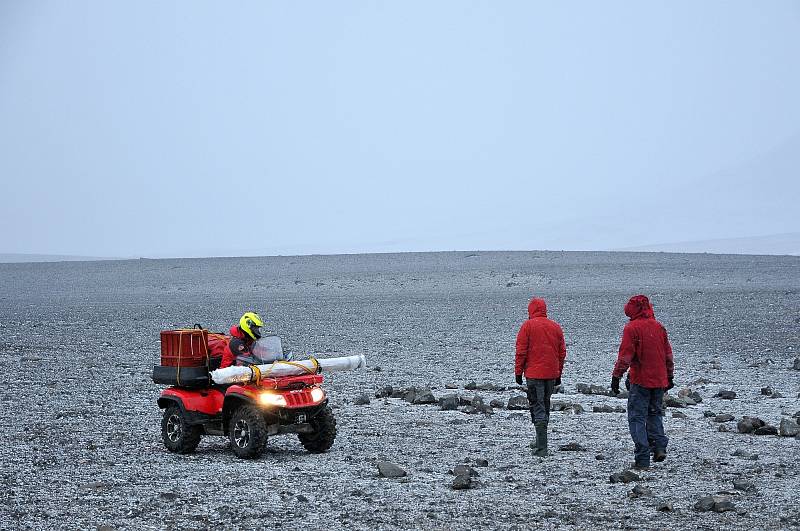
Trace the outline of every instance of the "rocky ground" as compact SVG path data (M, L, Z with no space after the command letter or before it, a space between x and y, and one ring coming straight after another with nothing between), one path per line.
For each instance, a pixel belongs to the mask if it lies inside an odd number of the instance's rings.
M758 417L777 429L792 430L791 418L800 410L800 371L791 368L800 351L800 257L776 257L600 253L458 253L136 261L42 264L0 264L0 359L3 369L1 411L0 527L42 529L251 529L257 526L377 529L558 528L771 529L800 527L800 441L795 437L738 433L743 416ZM258 310L296 353L366 353L371 369L330 375L325 382L339 423L339 437L330 453L310 456L291 435L273 438L261 460L236 460L222 437L207 437L193 456L168 454L160 441L160 411L155 402L162 388L149 381L152 365L158 361L160 330L199 323L223 331L246 309ZM578 392L579 384L607 386L625 316L621 309L630 294L647 293L671 336L676 358L676 389L664 422L671 440L668 459L629 483L617 482L633 458L622 399ZM563 324L569 349L560 404L552 414L551 455L543 460L532 457L527 445L534 433L526 412L506 407L520 392L513 383L513 343L531 294L546 297L551 316ZM461 397L455 410L408 402L398 390L429 387L436 400L452 393ZM487 412L470 412L477 394ZM694 405L677 394L683 391L703 401ZM375 396L391 385L397 398ZM737 393L732 400L716 396L721 390Z

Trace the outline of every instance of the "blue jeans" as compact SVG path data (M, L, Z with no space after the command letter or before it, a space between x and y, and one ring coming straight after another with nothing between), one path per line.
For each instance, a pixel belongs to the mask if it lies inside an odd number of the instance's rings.
M649 466L651 449L667 449L668 439L664 432L662 418L663 414L662 407L664 388L647 388L631 383L628 400L628 419L631 436L635 445L635 461L638 466Z

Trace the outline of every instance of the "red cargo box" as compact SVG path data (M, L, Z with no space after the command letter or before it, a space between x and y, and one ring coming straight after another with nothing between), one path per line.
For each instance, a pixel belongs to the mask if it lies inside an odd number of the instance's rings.
M204 329L182 329L161 331L161 366L199 367L207 365L208 353L208 330Z

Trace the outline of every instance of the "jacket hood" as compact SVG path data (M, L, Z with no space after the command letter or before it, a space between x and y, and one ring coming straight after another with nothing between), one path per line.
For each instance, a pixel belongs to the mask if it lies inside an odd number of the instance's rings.
M546 303L544 299L538 298L534 298L529 302L528 309L529 318L540 317L547 317L547 312Z
M652 306L648 298L644 295L634 295L627 303L624 308L625 315L629 317L632 320L640 318L654 318L654 314Z

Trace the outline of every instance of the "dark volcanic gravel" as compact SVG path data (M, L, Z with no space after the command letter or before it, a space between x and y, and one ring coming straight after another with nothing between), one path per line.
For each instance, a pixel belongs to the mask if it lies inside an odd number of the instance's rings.
M708 529L792 528L799 525L800 439L719 431L705 410L759 418L773 426L800 409L798 372L791 369L800 349L800 258L661 254L455 252L430 254L126 261L82 263L0 264L0 353L4 374L0 394L2 437L0 483L0 528L69 529L342 528L527 529L533 527L575 529L637 528ZM184 456L167 453L160 440L161 413L155 402L162 388L149 380L159 354L159 330L200 324L223 331L247 309L256 309L301 359L306 352L365 354L373 369L332 374L325 379L340 431L329 454L309 455L292 435L271 438L264 456L254 461L237 460L222 437L205 437L196 454ZM625 317L622 309L630 294L648 293L669 332L676 356L676 393L687 386L703 395L704 403L680 408L687 418L664 417L671 441L668 459L637 475L652 496L629 497L630 486L608 480L631 464L633 456L624 413L590 413L595 406L623 407L626 402L609 396L576 393L577 383L607 387ZM534 435L527 412L496 407L491 415L409 403L398 397L353 401L363 393L372 398L382 387L430 389L436 400L449 393L504 404L520 393L513 380L514 339L531 294L547 298L550 315L564 326L569 351L563 381L568 401L583 407L552 412L550 442L552 449L573 442L589 452L553 452L545 459L532 458L528 444ZM731 493L736 511L698 513L692 509L699 499L727 489L738 479L753 483L753 489ZM475 466L477 458L489 460L469 489L454 489L451 471L458 465ZM380 478L376 467L385 460L408 472L401 478ZM768 398L759 391L767 385L786 398ZM722 390L736 392L736 400L714 398ZM486 383L477 390L463 390L468 382Z

